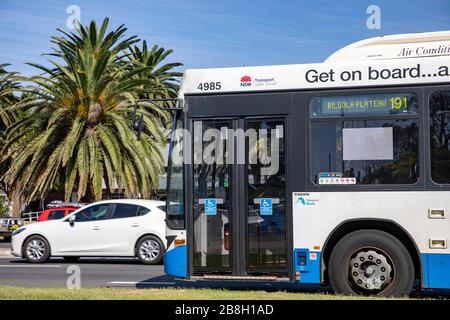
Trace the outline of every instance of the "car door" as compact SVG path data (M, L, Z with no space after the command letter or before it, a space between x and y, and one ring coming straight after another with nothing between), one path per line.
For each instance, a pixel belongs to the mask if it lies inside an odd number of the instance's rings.
M56 249L54 255L71 255L90 256L105 255L106 249L110 244L111 230L108 230L108 221L112 216L113 205L109 203L102 203L87 207L75 213L75 223L70 223L68 218L63 219L58 227L58 232L56 245Z
M114 249L121 255L133 256L135 243L142 232L144 225L142 221L142 216L151 210L135 204L123 203L115 203L114 210L113 219L110 221L112 230L114 230Z

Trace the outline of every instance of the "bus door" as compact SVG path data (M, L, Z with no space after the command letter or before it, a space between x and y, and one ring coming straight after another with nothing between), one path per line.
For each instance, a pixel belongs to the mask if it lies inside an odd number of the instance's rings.
M194 240L193 247L193 262L194 272L232 272L232 258L230 246L231 225L234 218L232 203L231 185L234 168L227 159L233 155L232 146L229 145L227 137L234 124L231 120L206 120L194 122L193 137L194 144L193 167L193 236Z
M287 275L286 202L285 118L258 118L242 117L230 119L198 120L193 121L193 203L192 220L193 241L191 250L193 275L219 273L237 276L274 274Z

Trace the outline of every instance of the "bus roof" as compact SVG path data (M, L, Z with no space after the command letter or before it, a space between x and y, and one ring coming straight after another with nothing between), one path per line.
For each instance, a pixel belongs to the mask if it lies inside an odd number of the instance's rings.
M433 32L408 34L393 35L376 37L367 39L353 43L337 51L325 60L325 62L334 63L353 61L365 61L410 58L422 58L440 56L450 56L450 31Z
M439 83L450 83L450 31L382 36L359 41L349 45L335 52L324 63L244 67L201 69L189 69L185 71L180 89L180 97L189 94L215 94L224 92L242 92L292 90L347 87Z

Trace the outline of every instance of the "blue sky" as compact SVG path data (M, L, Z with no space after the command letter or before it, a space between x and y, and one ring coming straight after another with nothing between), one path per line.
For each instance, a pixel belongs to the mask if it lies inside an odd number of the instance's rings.
M185 68L196 68L321 62L336 50L355 41L384 34L450 30L450 0L444 0L374 0L308 1L274 0L256 1L241 0L205 1L183 0L111 0L107 1L85 0L0 0L0 63L12 63L8 70L15 70L28 75L34 74L36 70L23 62L45 63L45 58L40 55L51 51L50 37L57 34L56 28L67 29L66 21L70 15L65 11L70 4L80 6L82 25L93 19L100 21L106 16L110 18L112 28L124 23L128 28L128 35L136 35L150 43L174 49L173 59L184 63ZM381 30L370 30L366 27L367 7L373 3L381 8Z

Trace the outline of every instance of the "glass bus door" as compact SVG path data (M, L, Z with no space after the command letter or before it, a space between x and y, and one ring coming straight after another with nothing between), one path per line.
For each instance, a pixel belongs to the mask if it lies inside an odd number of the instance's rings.
M241 276L259 274L287 274L286 204L285 125L284 119L268 118L241 118L226 120L199 120L193 121L193 222L192 264L193 262L193 274L220 273Z
M247 228L246 232L247 236L247 273L287 273L286 212L286 180L284 124L284 120L258 119L246 121L247 143L247 161L244 181L247 185L246 199L247 207Z
M232 181L232 161L228 160L232 155L232 147L227 136L232 128L232 121L194 121L194 128L193 137L194 141L193 184L193 230L194 234L193 253L193 262L194 272L232 272L230 239L232 230L231 225L233 217L230 189Z

